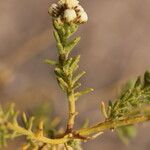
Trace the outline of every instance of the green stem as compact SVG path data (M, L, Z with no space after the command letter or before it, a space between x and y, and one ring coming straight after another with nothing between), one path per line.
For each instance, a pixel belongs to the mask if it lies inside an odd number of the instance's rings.
M72 89L72 93L71 91L69 95L68 93L68 98L69 102L68 100L69 104L69 116L67 126L67 132L71 132L73 128L75 120L76 112L75 105L75 101L74 92Z

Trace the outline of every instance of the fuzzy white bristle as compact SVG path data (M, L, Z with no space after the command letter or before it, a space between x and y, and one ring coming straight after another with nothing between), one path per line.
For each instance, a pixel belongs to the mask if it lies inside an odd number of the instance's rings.
M69 22L74 21L72 20L76 19L77 16L75 10L71 9L66 9L64 12L64 16L63 16L66 21Z
M79 23L84 23L88 21L88 16L86 12L84 11L79 12L78 14L80 18L79 19Z

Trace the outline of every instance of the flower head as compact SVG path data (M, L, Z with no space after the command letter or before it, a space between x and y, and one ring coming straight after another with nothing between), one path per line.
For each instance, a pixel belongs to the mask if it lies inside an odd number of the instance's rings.
M72 8L76 7L79 3L79 1L77 0L60 0L58 3L62 5L66 5L68 8Z
M85 11L82 11L78 12L79 19L78 20L79 23L84 23L88 21L88 16L86 12Z
M74 9L66 9L64 12L64 17L63 15L64 19L68 22L71 22L75 20L77 16L77 15Z
M59 0L57 4L52 4L49 8L49 12L53 19L56 20L61 20L63 22L69 23L73 22L74 23L79 24L87 22L88 18L87 14L84 10L82 6L80 5L78 0Z
M60 8L57 4L53 3L49 8L49 12L52 16L53 17L57 17L59 13Z

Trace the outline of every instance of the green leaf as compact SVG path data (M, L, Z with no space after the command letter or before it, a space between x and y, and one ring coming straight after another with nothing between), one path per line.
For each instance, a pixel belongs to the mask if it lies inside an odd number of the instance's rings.
M68 85L62 78L58 77L59 84L63 91L66 91L68 89Z
M102 101L100 104L100 110L101 114L105 117L106 120L108 117L108 115L106 110L106 106L104 102Z
M12 118L13 120L13 124L18 125L18 121L17 121L19 113L19 111L16 111L13 116Z
M9 105L4 115L5 115L5 120L8 120L9 118L9 117L13 116L15 112L14 111L15 104L13 103Z
M82 91L75 93L75 96L77 100L80 96L81 96L91 92L94 91L92 88L87 88L89 89L86 89Z
M78 25L73 23L71 23L70 29L72 34L74 34L78 29Z
M53 32L55 39L57 43L61 43L61 41L58 33L57 30L54 30Z
M121 91L121 93L120 98L123 99L121 98L125 98L129 96L131 96L129 95L133 92L132 91L134 88L136 81L135 80L131 80L127 82L123 87Z
M80 86L81 88L81 83L76 83L73 88L75 90L79 88Z
M73 79L72 84L73 85L87 72L83 71L80 73Z
M71 58L69 58L65 63L63 67L63 71L65 72L67 76L72 74L72 72L70 72L70 66L72 62L73 59Z
M52 60L46 59L45 62L46 63L50 65L57 65L58 63L57 62Z
M57 77L63 77L63 71L58 67L56 67L54 71Z
M61 77L61 79L64 75L63 71L58 67L56 67L54 71L57 77Z
M62 26L62 24L58 21L53 21L53 25L56 30L61 30Z
M33 122L35 119L35 117L30 117L28 123L28 130L30 130L31 131L33 127Z
M81 38L79 37L76 38L67 44L64 49L65 49L65 51L69 54L76 45L77 45Z
M57 47L59 51L59 54L64 54L65 52L62 44L61 43L57 43Z
M25 128L28 129L28 122L27 118L26 113L23 112L22 117L22 121L24 125Z
M77 57L73 59L71 64L70 67L70 71L73 72L78 68L78 64L80 60L80 55L77 56Z

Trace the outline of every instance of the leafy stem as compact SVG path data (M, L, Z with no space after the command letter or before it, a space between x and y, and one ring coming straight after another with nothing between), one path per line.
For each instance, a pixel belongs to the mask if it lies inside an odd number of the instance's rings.
M61 88L66 94L68 98L69 115L67 124L67 128L66 132L69 133L67 132L71 133L72 132L75 120L75 117L77 114L75 105L76 101L80 96L89 92L93 90L92 89L88 89L83 91L80 91L76 92L76 91L81 85L78 81L85 73L86 72L82 72L76 75L74 74L76 73L79 66L78 65L78 64L80 60L80 56L74 57L74 58L70 56L71 53L73 49L77 44L80 40L80 37L78 37L72 40L70 40L70 37L77 31L78 27L79 26L73 23L60 23L59 21L53 20L54 32L54 36L57 42L58 54L59 58L58 63L55 63L56 65L55 69L55 73L58 83ZM47 61L50 62L54 62L52 61ZM53 64L55 64L54 63L50 63Z

